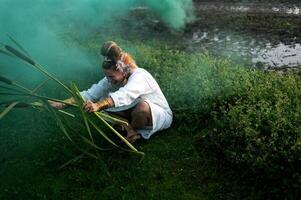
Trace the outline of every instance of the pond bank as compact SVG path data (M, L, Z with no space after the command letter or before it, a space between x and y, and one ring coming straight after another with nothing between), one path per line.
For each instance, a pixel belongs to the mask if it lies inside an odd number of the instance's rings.
M301 4L291 4L269 3L238 3L216 2L194 2L195 8L197 12L207 11L214 12L229 12L238 14L241 13L257 15L271 15L280 16L297 17L301 17Z

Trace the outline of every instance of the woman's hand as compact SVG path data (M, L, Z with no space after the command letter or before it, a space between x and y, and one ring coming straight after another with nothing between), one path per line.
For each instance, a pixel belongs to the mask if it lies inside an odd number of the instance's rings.
M49 100L48 99L48 103L53 107L57 109L63 109L65 106L66 105L62 103Z
M91 101L88 100L83 103L83 107L86 112L95 112L99 110L100 108L98 104L96 103L91 102Z

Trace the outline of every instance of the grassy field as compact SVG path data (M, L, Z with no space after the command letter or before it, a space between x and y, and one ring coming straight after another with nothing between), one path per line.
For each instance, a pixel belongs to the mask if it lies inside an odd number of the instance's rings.
M48 114L33 109L25 110L15 110L0 121L0 149L1 153L0 176L0 199L190 199L261 199L266 197L270 192L257 190L261 183L255 186L241 179L243 172L223 163L217 155L196 149L195 139L202 131L212 125L208 121L217 104L235 95L245 93L258 77L267 75L261 72L247 69L242 66L238 66L226 60L216 59L207 55L183 51L175 46L167 42L151 41L127 40L117 37L116 42L133 54L139 66L145 68L154 75L166 96L175 115L174 122L170 129L157 133L149 140L138 141L135 146L146 154L144 158L129 153L112 150L99 152L99 160L83 156L63 168L59 166L81 154L69 142ZM95 70L81 72L82 76L69 74L66 79L75 80L82 90L99 79L99 67L95 65ZM80 48L97 56L99 45L108 38L103 38L96 36L76 43ZM64 97L60 90L50 85L46 93L58 97ZM74 131L84 131L84 129L77 127L69 120L68 125ZM296 75L287 76L293 79ZM271 76L280 76L275 74Z

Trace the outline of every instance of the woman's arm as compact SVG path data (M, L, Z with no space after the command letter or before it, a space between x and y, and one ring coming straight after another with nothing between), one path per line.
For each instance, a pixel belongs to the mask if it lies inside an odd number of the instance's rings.
M48 100L49 104L53 107L57 109L63 109L67 107L69 103L70 104L75 104L76 102L73 97L71 97L69 98L64 100L64 101L66 104L59 102Z
M86 111L89 112L95 112L112 107L114 106L114 103L111 97L106 97L108 98L105 98L99 101L94 103L90 101L89 100L84 102L83 106Z

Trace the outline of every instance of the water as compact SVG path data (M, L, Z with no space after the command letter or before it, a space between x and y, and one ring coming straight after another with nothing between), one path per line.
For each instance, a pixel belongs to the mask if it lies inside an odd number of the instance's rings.
M215 56L225 57L235 61L239 61L244 63L248 63L252 66L263 67L266 69L283 69L300 67L301 59L301 23L300 25L301 17L301 4L277 4L255 3L229 3L217 2L213 3L207 2L196 2L195 5L199 20L189 27L186 31L186 42L192 50L206 51Z
M141 28L147 26L151 29L152 35L150 36L144 33L139 34L149 37L160 36L171 41L192 51L196 51L205 52L217 57L227 58L235 62L242 63L252 67L268 69L282 69L299 67L301 62L301 50L300 46L301 42L301 12L300 14L301 5L287 5L265 4L259 3L255 4L207 3L201 3L195 2L195 10L197 18L193 23L187 24L186 28L180 33L173 35L168 34L158 20L154 16L146 17L151 12L142 6L133 10L136 15L139 25L133 30L144 30Z
M225 57L235 61L250 62L252 66L256 66L260 63L266 67L264 68L274 68L297 67L301 65L301 45L297 40L294 42L286 42L276 41L267 35L255 35L251 33L243 32L229 32L221 31L217 28L209 30L194 30L187 36L186 41L189 44L191 49L199 51L208 52L215 56Z

